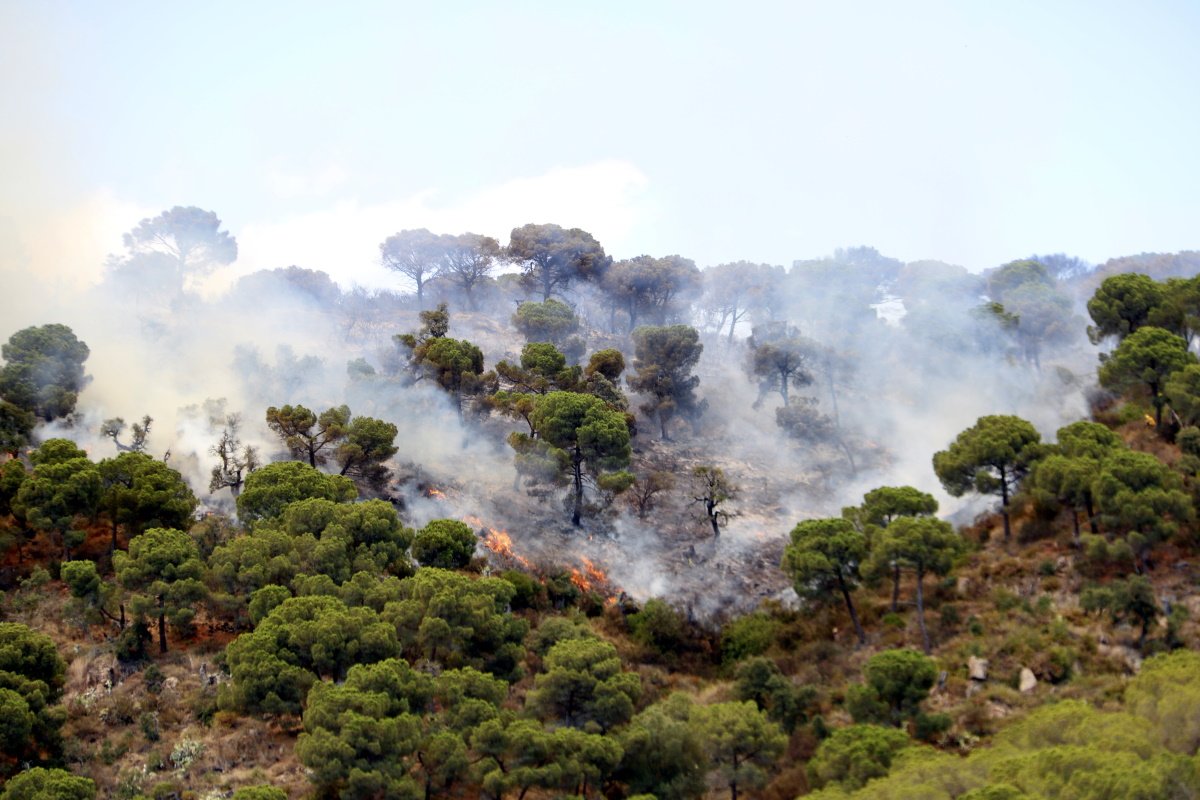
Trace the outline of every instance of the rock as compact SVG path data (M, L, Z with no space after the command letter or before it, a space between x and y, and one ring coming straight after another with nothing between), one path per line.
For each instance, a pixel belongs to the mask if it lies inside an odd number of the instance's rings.
M1022 693L1028 693L1034 690L1038 683L1037 679L1033 672L1028 667L1023 667L1020 672L1018 689Z
M986 681L988 677L989 660L974 656L970 656L967 663L969 674L969 679L977 681Z

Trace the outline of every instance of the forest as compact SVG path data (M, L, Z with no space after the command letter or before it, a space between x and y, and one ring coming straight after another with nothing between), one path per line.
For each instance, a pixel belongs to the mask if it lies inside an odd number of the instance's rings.
M1200 252L1119 256L1097 266L1064 254L1029 255L978 273L941 261L903 262L862 246L781 266L743 261L704 266L678 254L616 258L588 231L543 223L514 228L509 239L402 229L378 244L380 262L395 274L395 290L343 289L326 273L296 266L249 273L218 294L200 290L205 278L237 262L238 242L212 210L176 206L132 226L98 282L39 324L8 331L0 356L0 800L38 799L561 798L924 798L954 800L1189 798L1200 796L1200 520Z

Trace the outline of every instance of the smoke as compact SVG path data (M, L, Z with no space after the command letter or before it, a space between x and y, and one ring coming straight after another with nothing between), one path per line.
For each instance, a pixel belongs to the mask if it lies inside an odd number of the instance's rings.
M379 417L398 426L396 478L385 493L400 502L406 523L417 528L435 518L470 516L511 534L517 553L540 565L577 565L586 557L607 571L610 581L637 599L666 596L700 619L749 608L764 597L786 597L789 583L777 566L789 530L801 519L838 514L875 486L909 484L936 495L946 515L988 507L987 499L950 499L936 482L930 458L984 414L1015 414L1031 420L1044 436L1087 413L1086 392L1093 382L1095 351L1080 335L1045 347L1038 367L1020 356L999 322L975 311L985 298L980 277L935 261L905 265L859 249L797 265L740 324L735 340L706 324L700 309L677 308L670 319L700 326L706 348L697 373L708 408L702 418L673 424L673 442L658 442L656 426L645 421L634 443L639 470L671 472L677 481L643 520L619 496L607 506L596 493L582 530L570 527L562 493L518 482L505 436L515 422L459 415L446 393L428 381L408 383L395 375L403 360L391 337L419 326L411 299L366 290L344 291L325 274L295 267L255 272L220 290L191 291L187 280L165 277L160 262L119 254L95 271L99 279L81 288L52 275L16 279L2 301L9 334L28 325L64 321L92 348L87 368L93 379L82 394L74 424L47 426L38 435L71 437L96 458L116 455L113 442L98 433L104 419L153 417L148 452L179 469L208 507L231 510L229 491L208 493L213 447L229 414L242 415L241 437L270 460L287 456L263 420L266 407L300 403L318 411L346 403L355 415ZM811 382L791 391L832 422L836 436L810 441L790 440L775 422L780 396L764 393L748 370L750 329L787 321L818 346L827 360L810 364ZM433 288L452 303L451 336L470 339L484 350L488 367L503 358L516 361L523 341L507 321L521 292L511 281L480 293L481 312L470 314L451 286ZM721 468L737 490L722 506L721 536L713 537L689 478L700 465ZM581 317L592 322L588 348L618 347L633 356L627 336L595 330L610 318L604 298L593 289L581 287L569 297Z

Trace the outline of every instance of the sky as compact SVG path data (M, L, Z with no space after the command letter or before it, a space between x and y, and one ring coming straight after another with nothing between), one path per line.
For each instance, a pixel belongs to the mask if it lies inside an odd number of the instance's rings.
M291 264L326 271L344 286L409 288L378 264L378 244L398 230L425 227L440 233L478 232L506 241L513 226L548 222L589 230L615 258L679 253L704 266L741 259L785 265L862 244L904 261L933 258L980 270L1034 253L1065 252L1095 262L1132 253L1200 248L1200 81L1200 4L1091 2L473 2L0 2L0 274L25 273L53 286L82 286L99 279L106 254L121 251L121 233L176 204L215 210L240 243L240 260L217 279Z

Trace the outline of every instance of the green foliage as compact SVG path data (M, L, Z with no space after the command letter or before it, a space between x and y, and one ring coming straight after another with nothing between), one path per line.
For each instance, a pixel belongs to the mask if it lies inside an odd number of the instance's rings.
M465 524L460 521L451 519L432 520L416 534L412 545L413 555L423 566L445 569L461 569L469 563L475 551L476 537L473 531Z
M758 611L735 618L724 626L721 637L721 650L724 663L729 664L740 661L744 658L761 655L767 651L773 642L780 626L778 621L766 612Z
M1000 494L1002 501L1002 510L1006 542L1011 537L1008 511L1008 500L1018 486L1034 460L1043 454L1039 446L1040 436L1031 423L1014 416L994 415L979 418L976 424L960 433L947 450L937 452L933 457L934 471L947 492L956 497L973 490L982 494Z
M868 724L858 724L836 730L829 738L822 742L807 767L811 785L816 789L835 783L846 790L858 789L871 780L887 774L896 753L910 745L910 740L904 732L895 729Z
M900 516L917 516L933 514L938 511L938 503L931 495L909 486L892 487L884 486L869 491L865 494L861 509L865 522L885 528L891 521Z
M1124 338L1112 353L1103 355L1099 373L1100 385L1117 393L1127 393L1137 390L1145 390L1154 406L1157 424L1161 427L1161 411L1166 402L1163 392L1166 384L1173 374L1196 362L1196 357L1190 352L1184 339L1162 328L1147 326L1138 329Z
M299 713L311 685L322 676L343 681L352 665L367 664L398 656L399 650L395 627L367 607L348 608L340 599L326 596L307 596L288 599L270 611L253 632L242 634L226 648L226 660L233 682L221 690L220 706L242 711L272 714Z
M632 797L644 793L662 800L683 800L702 796L705 790L706 756L699 729L691 721L695 708L690 699L684 694L673 694L636 715L617 735L624 753L617 776L626 785Z
M285 587L273 584L269 584L251 593L248 611L250 620L253 625L257 625L274 609L293 596L291 591Z
M287 794L284 790L266 785L246 787L235 790L230 800L287 800Z
M33 530L57 533L68 555L71 547L82 542L82 534L73 529L76 516L93 516L101 499L103 479L98 467L86 458L86 454L69 441L61 439L49 439L31 455L35 468L21 483L12 504L12 511Z
M697 330L684 324L665 327L641 327L634 330L632 336L635 346L634 375L627 379L631 390L645 395L648 399L641 406L642 411L658 420L662 439L668 439L667 426L677 413L692 420L703 413L706 403L694 395L700 379L692 374L703 350Z
M17 762L39 763L43 754L55 757L61 745L59 730L65 720L63 709L57 705L64 684L66 665L49 637L18 623L0 622L0 743L0 774L10 771Z
M577 638L596 638L596 636L582 619L570 616L563 616L554 615L545 617L534 631L529 635L529 647L538 655L544 657L551 647L563 640Z
M777 330L771 328L761 329L756 326L750 339L749 372L760 379L759 404L767 393L776 392L780 394L784 407L790 406L789 388L802 388L812 383L818 347L817 343L799 335L798 331L784 328Z
M894 520L874 544L871 553L872 564L870 571L876 574L882 573L886 565L915 573L918 620L922 635L925 652L929 653L931 647L924 616L924 577L928 572L943 576L951 570L954 560L965 548L965 543L949 523L932 517L901 517Z
M661 598L651 598L643 606L641 610L628 617L628 623L634 639L644 645L654 648L659 654L670 658L685 646L687 639L686 621L681 613Z
M903 649L885 651L870 658L864 668L865 684L855 690L848 698L847 705L856 721L861 723L876 722L898 726L917 715L936 679L937 669L932 659L914 650Z
M573 523L578 526L582 509L584 474L596 477L607 471L619 470L628 465L631 455L630 434L624 415L609 408L606 403L595 396L570 392L555 391L538 398L530 417L532 426L540 436L535 451L525 447L526 439L510 440L518 451L518 468L522 457L536 456L550 472L570 475L574 483Z
M165 632L167 621L179 633L189 633L197 604L207 596L207 590L203 582L204 566L195 543L186 533L173 529L153 528L130 540L128 552L117 552L114 556L114 567L118 582L130 595L133 614L139 620L158 619L161 652L168 651Z
M394 424L370 417L359 416L353 418L346 432L345 440L339 444L334 453L334 459L341 475L357 480L374 489L381 489L391 477L391 471L383 464L399 450L394 441L399 431Z
M312 771L315 783L322 792L345 798L419 797L417 785L409 774L421 737L421 716L432 700L433 682L428 676L414 671L403 660L387 659L377 664L351 666L341 686L318 682L309 694L304 717L305 730L297 741L296 752L301 762Z
M795 590L800 597L809 601L828 602L840 594L854 624L860 643L865 643L866 637L857 615L850 593L857 585L860 576L859 568L868 555L868 543L866 535L857 529L845 518L807 520L797 524L791 533L791 544L785 548L782 565L785 572L791 576Z
M461 573L427 567L400 582L397 588L397 599L387 603L381 616L392 624L398 634L403 655L413 662L424 659L450 667L471 667L484 670L504 679L515 680L520 677L524 651L520 644L528 631L528 623L512 615L508 607L515 592L511 583L498 578L476 579Z
M90 353L88 346L77 339L72 330L64 324L49 324L26 328L14 333L0 349L6 363L0 371L0 397L25 412L30 412L47 421L66 416L74 411L78 394L86 383L83 366ZM10 425L6 433L10 447L14 434L19 435L28 418L16 411L7 414Z
M238 514L244 521L251 522L280 515L288 505L304 499L321 498L335 502L347 502L357 497L357 490L349 479L339 475L327 475L303 462L289 461L270 464L253 472L246 479L245 488L237 497Z
M565 292L577 280L595 281L604 275L611 262L603 248L591 234L580 229L565 229L553 224L529 224L512 230L505 252L508 259L521 266L527 283L542 289L543 301L549 301L553 294Z
M112 524L125 526L131 536L139 534L150 528L168 528L187 529L198 502L180 473L158 460L138 452L125 452L111 459L102 460L98 466L104 484L99 506L109 517Z
M482 351L469 341L443 337L430 339L413 349L412 363L430 377L453 398L456 408L461 415L462 396L478 393L482 387L481 379L484 363Z
M579 321L571 307L560 301L548 298L544 303L527 302L520 304L512 318L513 325L530 343L539 342L562 343L579 328Z
M280 437L294 459L306 461L313 467L321 466L328 461L329 453L346 437L351 415L348 406L327 409L319 415L301 405L285 405L280 408L269 407L266 412L266 421L269 428Z
M91 779L75 776L65 770L53 768L32 767L12 777L4 786L4 790L0 795L0 800L93 800L96 795L96 785Z
M710 766L735 797L740 789L757 789L767 784L767 770L783 752L788 738L776 723L772 723L751 701L719 703L695 708L692 720L700 735L703 748Z
M1154 742L1174 753L1193 755L1200 751L1200 654L1189 650L1178 650L1173 652L1160 654L1146 660L1137 676L1131 680L1124 696L1126 711L1148 721L1151 727L1151 737Z
M779 723L789 734L806 716L808 708L815 698L815 691L810 687L797 687L781 672L773 660L761 657L756 657L740 663L735 674L734 694L738 701L750 700L773 721Z
M1095 325L1087 330L1093 342L1099 342L1101 338L1108 336L1126 337L1149 323L1150 314L1164 301L1163 285L1156 282L1149 276L1137 273L1123 273L1105 278L1087 304L1088 311Z
M32 432L37 422L37 418L33 411L21 407L7 400L0 399L0 452L16 455L29 444Z
M1143 560L1154 545L1168 539L1177 532L1179 525L1191 522L1194 518L1194 508L1187 494L1181 489L1179 476L1151 454L1119 449L1105 459L1091 487L1101 521L1110 531L1124 533L1136 559Z
M1179 418L1181 424L1185 426L1196 426L1200 421L1200 363L1187 365L1170 375L1167 379L1163 389L1166 400Z
M1080 605L1083 610L1091 612L1100 611L1108 611L1115 621L1127 620L1140 624L1141 631L1138 642L1139 649L1144 648L1146 638L1150 627L1160 615L1160 608L1155 596L1153 587L1148 578L1142 575L1136 575L1123 580L1117 580L1104 587L1094 587L1084 590L1080 598Z
M634 704L641 694L641 682L637 674L623 672L616 650L610 643L594 638L569 638L560 641L550 648L544 659L544 673L538 675L527 699L528 706L541 717L560 721L567 726L582 727L592 723L603 731L628 721L633 714Z

